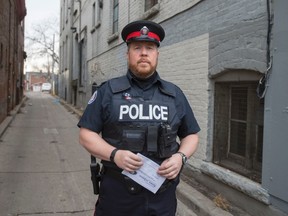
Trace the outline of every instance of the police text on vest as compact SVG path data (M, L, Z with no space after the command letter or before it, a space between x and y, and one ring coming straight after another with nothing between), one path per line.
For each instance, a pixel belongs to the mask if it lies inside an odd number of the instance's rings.
M120 120L126 119L135 120L158 120L167 121L168 119L168 108L167 106L153 105L148 105L148 109L147 112L144 113L143 104L132 104L130 105L120 105L119 121Z

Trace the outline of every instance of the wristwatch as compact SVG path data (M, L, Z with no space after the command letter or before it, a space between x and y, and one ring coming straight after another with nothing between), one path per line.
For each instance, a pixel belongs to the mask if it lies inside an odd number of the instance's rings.
M179 153L182 157L182 165L184 166L187 162L188 158L187 157L184 153L180 152L177 152L178 155Z

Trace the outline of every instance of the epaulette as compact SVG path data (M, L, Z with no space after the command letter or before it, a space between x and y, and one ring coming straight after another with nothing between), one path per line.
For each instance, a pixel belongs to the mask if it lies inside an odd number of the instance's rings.
M130 88L131 86L128 79L126 75L120 77L114 78L108 81L110 86L113 93L116 93L124 91Z
M160 91L165 94L173 97L176 97L176 86L170 82L160 79L162 80L160 81L161 85L159 87Z
M100 87L106 83L108 81L103 81L100 85Z

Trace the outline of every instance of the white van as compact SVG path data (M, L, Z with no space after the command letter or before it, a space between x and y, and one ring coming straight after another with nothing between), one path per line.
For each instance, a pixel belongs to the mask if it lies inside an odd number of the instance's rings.
M42 92L50 92L51 90L52 85L49 83L43 83L42 86Z

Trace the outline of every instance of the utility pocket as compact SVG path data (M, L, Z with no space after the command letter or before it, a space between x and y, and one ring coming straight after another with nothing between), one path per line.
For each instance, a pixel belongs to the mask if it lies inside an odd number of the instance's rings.
M123 143L123 149L132 151L133 152L140 152L143 150L146 140L146 134L144 130L123 130L123 135L122 139Z
M158 157L160 158L164 158L171 157L174 152L175 154L175 145L177 148L176 137L177 135L174 133L173 132L170 126L171 125L165 124L167 123L162 123L159 128L158 147Z
M124 176L125 185L127 189L130 194L137 194L141 192L143 188L142 186L137 183L133 180L126 176Z

